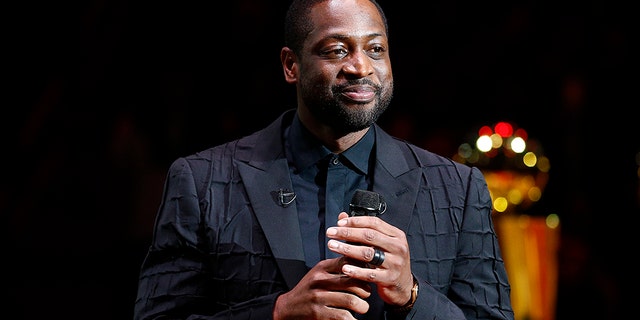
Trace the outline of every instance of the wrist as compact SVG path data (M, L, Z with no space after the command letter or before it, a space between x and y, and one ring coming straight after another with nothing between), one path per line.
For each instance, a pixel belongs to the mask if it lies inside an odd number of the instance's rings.
M417 299L419 284L416 278L414 276L413 281L413 285L411 289L411 293L410 298L407 303L401 306L395 306L391 307L391 311L394 313L398 313L402 314L407 313L412 309Z

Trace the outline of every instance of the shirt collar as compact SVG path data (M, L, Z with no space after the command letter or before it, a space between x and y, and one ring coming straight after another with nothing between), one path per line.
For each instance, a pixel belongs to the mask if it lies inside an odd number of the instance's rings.
M296 168L301 171L315 164L322 159L327 157L332 152L322 144L301 122L296 114L291 125L288 136L289 144L290 142L291 158ZM369 167L369 159L372 153L375 142L375 131L371 127L360 141L342 153L340 158L345 159L363 173L368 175Z
M369 161L372 154L373 149L375 141L375 131L370 127L366 134L354 145L348 149L344 151L341 155L342 156L360 171L364 174L368 174L369 170Z

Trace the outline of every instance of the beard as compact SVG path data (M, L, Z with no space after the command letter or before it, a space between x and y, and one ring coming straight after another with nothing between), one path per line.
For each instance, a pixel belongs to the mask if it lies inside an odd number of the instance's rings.
M302 97L303 101L315 118L321 123L331 128L337 133L341 135L359 131L368 127L377 121L379 117L388 107L391 101L393 94L393 83L391 80L388 85L377 85L366 79L359 80L350 80L345 84L332 86L328 91L325 86L313 85L302 85ZM351 106L347 105L343 99L341 93L345 87L352 85L361 85L364 84L369 85L375 88L374 108L367 108L365 104L353 106L354 102L350 101Z

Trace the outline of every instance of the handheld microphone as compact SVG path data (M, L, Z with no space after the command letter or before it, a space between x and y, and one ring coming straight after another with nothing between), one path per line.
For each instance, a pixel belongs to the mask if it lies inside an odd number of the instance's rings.
M354 194L351 200L349 214L350 217L357 216L378 216L384 213L387 207L386 203L381 195L375 192L359 189L357 189ZM370 268L376 268L367 262L349 259L352 264L363 267ZM348 242L350 244L356 244L358 243ZM377 248L375 252L381 252ZM384 255L382 255L382 262L384 259Z
M383 214L386 210L386 203L381 195L375 192L359 189L357 189L354 194L349 205L350 209L349 216L377 216Z

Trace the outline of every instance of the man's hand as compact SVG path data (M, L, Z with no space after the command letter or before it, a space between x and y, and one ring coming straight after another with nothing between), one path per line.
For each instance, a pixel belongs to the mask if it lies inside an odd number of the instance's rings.
M326 233L329 238L328 246L331 251L341 254L346 258L341 271L350 278L376 283L379 296L388 304L398 306L405 305L411 298L411 290L413 286L413 277L410 264L410 252L405 233L401 230L389 224L377 217L365 216L349 217L347 213L343 212L339 214L337 226L328 228ZM384 260L381 265L377 266L364 265L359 263L351 263L355 260L367 263L373 259L376 248L384 253Z
M308 272L292 290L281 295L276 302L273 315L275 320L294 319L356 319L352 316L351 311L362 314L368 311L369 305L364 299L371 295L371 288L369 284L356 278L346 276L340 272L344 263L342 258L335 258L321 261Z

